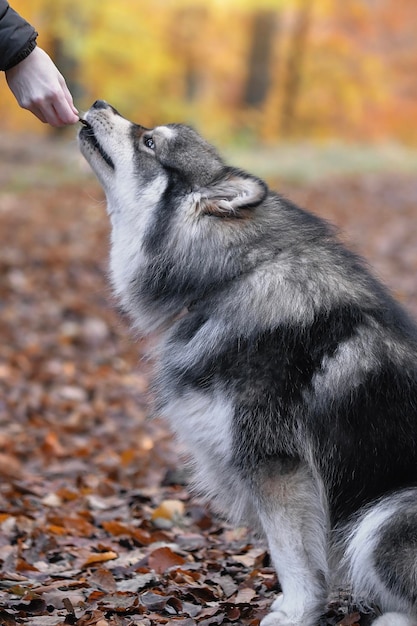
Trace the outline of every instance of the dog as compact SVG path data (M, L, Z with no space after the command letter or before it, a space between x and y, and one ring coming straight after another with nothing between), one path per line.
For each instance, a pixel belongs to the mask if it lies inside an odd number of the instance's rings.
M79 136L80 149L104 188L111 225L110 275L114 291L137 333L160 337L154 350L156 407L191 453L197 488L234 522L250 524L264 533L282 590L260 626L314 626L324 610L329 592L335 584L351 588L354 597L377 603L384 613L375 619L374 626L417 626L417 327L366 267L364 261L342 246L330 224L275 193L261 179L226 164L213 146L187 125L169 124L149 129L125 119L111 105L99 100L85 114Z

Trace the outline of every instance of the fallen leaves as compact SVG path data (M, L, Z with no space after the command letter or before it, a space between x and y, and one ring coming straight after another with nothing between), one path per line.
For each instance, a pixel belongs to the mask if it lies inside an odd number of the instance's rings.
M233 529L213 515L201 502L189 496L172 439L161 421L147 419L147 364L140 362L141 344L134 342L112 307L106 279L108 225L98 187L84 182L83 188L49 186L22 193L8 193L8 202L0 206L0 380L0 623L9 626L23 623L29 626L156 626L258 625L280 588L264 545L242 529ZM290 195L347 227L364 251L372 254L406 301L417 313L417 293L413 273L415 237L409 224L417 222L417 181L386 179L348 181L290 190ZM365 626L371 617L362 606L359 613L343 595L335 597L319 626Z

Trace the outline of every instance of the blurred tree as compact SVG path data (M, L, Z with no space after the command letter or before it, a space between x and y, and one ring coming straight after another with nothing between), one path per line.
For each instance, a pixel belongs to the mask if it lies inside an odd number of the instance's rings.
M322 138L336 135L351 139L399 138L404 141L417 143L417 91L415 77L417 71L416 0L348 0L341 2L328 0L133 0L13 0L12 5L35 26L40 34L39 43L51 53L69 83L79 108L87 108L95 98L105 98L127 115L146 125L179 120L197 124L215 141L228 141L234 138L276 140L283 138ZM0 113L5 127L41 129L41 125L29 113L19 110L5 85L0 102Z
M55 0L44 0L44 4L42 10L48 21L48 25L49 41L48 50L55 63L65 77L67 84L75 100L79 100L83 94L83 88L79 81L79 60L75 57L71 48L64 37L66 30L66 25L71 24L73 29L80 37L84 30L80 15L74 3L66 0L58 2Z
M308 45L308 36L311 23L314 0L300 0L295 16L286 63L285 82L283 88L283 98L281 114L281 135L287 137L293 134L296 121L296 114L297 102L301 94L301 87L303 75L305 70L304 66Z
M251 106L260 106L264 102L270 85L272 68L271 68L274 40L278 35L278 15L276 11L263 9L259 11L254 12L251 18L251 31L246 84L244 94L244 104Z

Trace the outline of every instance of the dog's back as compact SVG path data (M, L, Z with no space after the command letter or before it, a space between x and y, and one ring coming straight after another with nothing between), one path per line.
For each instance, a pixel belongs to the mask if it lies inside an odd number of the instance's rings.
M247 519L264 530L283 591L261 626L313 626L324 605L330 581L329 552L343 545L347 582L356 583L356 593L364 593L387 609L414 612L417 584L415 485L417 481L417 333L413 323L353 254L340 245L327 224L269 191L261 180L225 165L214 149L188 127L172 125L151 130L132 124L101 102L87 113L87 127L81 134L81 147L105 187L113 227L111 265L114 288L137 328L144 333L160 328L161 343L157 352L156 391L159 409L192 452L197 486L233 519ZM417 624L417 618L389 617L398 624Z

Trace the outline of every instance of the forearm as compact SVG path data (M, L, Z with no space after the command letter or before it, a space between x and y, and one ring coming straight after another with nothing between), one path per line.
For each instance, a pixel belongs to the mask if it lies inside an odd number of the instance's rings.
M34 49L36 45L37 32L29 23L11 8L6 0L0 0L0 70L4 71L10 69L26 58Z

